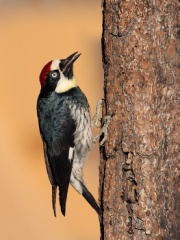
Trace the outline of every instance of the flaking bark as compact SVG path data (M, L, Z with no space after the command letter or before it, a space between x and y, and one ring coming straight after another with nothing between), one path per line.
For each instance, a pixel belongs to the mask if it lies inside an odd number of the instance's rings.
M178 0L159 1L123 0L103 0L103 26L102 47L104 74L105 104L104 109L104 115L111 115L112 119L109 128L109 135L105 145L101 150L99 197L103 214L103 221L102 240L124 240L128 239L145 240L176 240L180 239L178 232L179 218L179 206L178 183L179 173L178 169L179 159L179 97L178 93L179 83L179 51L178 40L180 31L178 27Z

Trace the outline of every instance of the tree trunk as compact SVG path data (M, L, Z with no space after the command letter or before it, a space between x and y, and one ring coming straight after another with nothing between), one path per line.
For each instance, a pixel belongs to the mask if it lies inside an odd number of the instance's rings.
M146 240L176 240L180 239L178 232L179 211L178 198L178 180L179 142L178 129L179 125L178 116L180 111L178 104L178 78L179 74L178 35L178 0L103 0L103 26L102 47L103 57L105 93L104 115L111 115L112 117L108 132L109 134L105 146L101 148L100 179L99 196L103 213L102 219L103 223L102 240L123 240L127 239Z

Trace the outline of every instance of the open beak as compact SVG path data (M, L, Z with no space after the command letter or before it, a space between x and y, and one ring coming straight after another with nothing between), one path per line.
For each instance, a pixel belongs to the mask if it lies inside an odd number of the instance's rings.
M62 59L60 63L60 69L65 76L66 77L69 79L71 79L73 76L73 64L78 58L81 54L79 54L76 52L74 53L65 59Z

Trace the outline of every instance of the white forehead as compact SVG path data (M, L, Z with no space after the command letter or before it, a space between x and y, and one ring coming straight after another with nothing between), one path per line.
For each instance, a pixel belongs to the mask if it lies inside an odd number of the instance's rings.
M60 61L59 59L54 59L52 62L51 67L51 71L59 69L59 65Z

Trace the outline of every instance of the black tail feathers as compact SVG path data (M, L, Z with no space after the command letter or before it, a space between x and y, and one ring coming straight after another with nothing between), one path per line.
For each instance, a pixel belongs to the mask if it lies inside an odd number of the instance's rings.
M99 207L98 204L91 193L90 193L86 187L87 186L84 186L81 182L83 191L82 196L83 194L83 196L86 200L92 207L97 213L100 217L101 211Z
M61 209L62 214L65 216L66 210L66 204L68 189L68 185L67 188L63 189L60 189L59 187L59 201Z
M101 211L99 206L98 205L98 204L91 193L88 190L85 185L81 182L80 181L82 188L83 192L82 193L83 196L86 200L97 213L100 218L101 215ZM66 202L67 198L68 186L67 189L60 189L59 187L59 201L61 209L62 214L65 216L66 208ZM52 203L54 215L56 218L56 199L57 187L58 186L54 185L52 187Z
M62 214L65 216L66 209L66 205L67 193L68 189L66 189L60 190L60 187L59 190L59 202ZM55 218L56 216L56 201L57 187L58 186L54 185L52 187L52 205Z
M56 185L52 185L52 205L55 218L56 216L56 200L57 186Z

